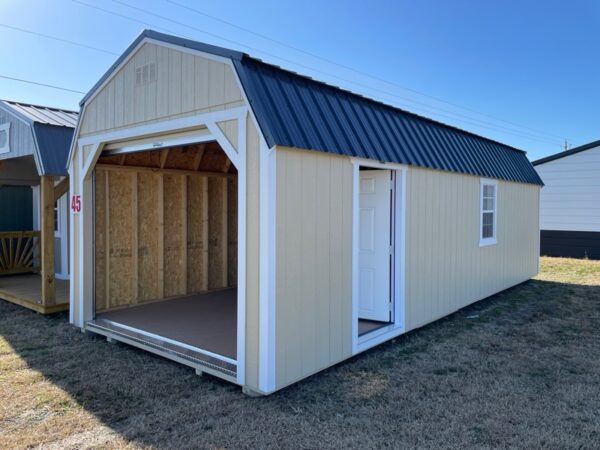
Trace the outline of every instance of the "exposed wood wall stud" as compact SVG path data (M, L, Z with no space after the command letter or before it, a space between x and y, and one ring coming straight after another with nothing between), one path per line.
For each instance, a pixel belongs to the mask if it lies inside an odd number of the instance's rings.
M110 309L111 305L110 298L110 207L110 203L109 180L110 178L108 170L105 173L105 259L105 296L107 309Z
M188 264L187 260L188 236L187 223L188 219L187 214L188 207L187 196L187 176L183 175L182 178L181 211L182 217L182 228L181 235L182 237L181 242L182 246L181 250L182 266L182 276L180 290L182 294L187 294L187 282Z
M159 188L158 191L158 233L158 282L159 298L164 298L164 175L161 173L157 175Z
M139 281L138 283L139 267L138 259L139 257L138 230L138 178L137 173L132 173L132 197L131 201L132 205L132 236L131 240L132 250L132 276L132 302L137 304L138 297Z

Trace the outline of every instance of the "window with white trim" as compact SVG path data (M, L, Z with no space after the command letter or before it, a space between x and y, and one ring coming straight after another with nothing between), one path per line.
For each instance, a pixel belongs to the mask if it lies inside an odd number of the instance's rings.
M9 134L10 128L10 122L7 123L1 124L0 125L0 154L3 153L8 153L10 150L9 144L10 138Z
M496 238L497 208L497 182L494 180L481 180L480 185L480 246L495 244L497 242Z

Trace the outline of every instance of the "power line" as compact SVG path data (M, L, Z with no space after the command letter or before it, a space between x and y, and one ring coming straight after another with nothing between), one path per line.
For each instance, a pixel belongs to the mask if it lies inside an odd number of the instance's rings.
M1 23L0 22L0 27L1 27L28 34L53 40L88 49L108 54L114 55L118 55L117 53L107 50L70 40L33 31Z
M266 40L291 49L328 63L367 77L387 84L434 100L458 108L521 128L545 135L562 139L564 137L549 132L533 128L500 118L451 102L399 84L357 69L352 67L332 60L281 41L238 25L221 18L196 9L173 0L164 0L164 1L230 26L246 32ZM123 1L113 0L117 3L132 7Z
M0 78L15 81L46 87L64 91L81 94L86 94L86 92L71 89L58 86L34 81L13 77L2 75L0 75Z
M500 125L492 124L467 116L451 111L446 110L411 99L406 98L384 91L383 91L330 74L295 62L245 45L241 43L207 32L180 22L174 21L163 16L154 14L154 15L179 24L216 37L254 50L258 52L268 54L275 58L284 60L297 65L341 79L350 83L360 85L366 87L367 89L379 91L391 96L415 103L438 109L438 111L411 106L401 105L403 107L425 111L430 114L445 117L458 122L472 124L476 126L492 130L498 131L504 134L509 134L525 138L529 140L555 144L556 142L549 139L533 135L524 131L511 129ZM136 19L129 16L105 9L77 0L72 0L76 3L113 15L135 22L158 29L161 29L175 35L181 36L180 34L172 30L159 27L154 24ZM110 51L89 46L77 42L35 32L30 33L48 39L53 39L66 43L101 51L112 54L117 55L117 53ZM34 84L85 94L83 92L54 86L41 83L31 82ZM18 31L30 32L30 30L19 29L15 27L7 26L7 28L12 28ZM446 112L452 116L438 112L440 111ZM461 117L466 119L457 119L455 116ZM143 12L146 11L136 8ZM127 6L124 2L120 2Z
M468 117L457 113L446 110L379 89L320 70L279 56L222 36L209 32L197 27L170 18L127 3L120 0L112 0L116 3L149 15L199 32L252 50L256 52L262 53L298 66L333 77L348 83L352 84L393 97L432 108L439 109L445 113L452 114L463 117ZM486 128L504 132L522 137L526 137L532 140L548 143L556 143L556 140L544 137L520 130L512 130L503 126L494 124L490 124L479 119L469 118L469 120L489 125L480 125ZM154 25L149 23L107 10L89 4L78 0L73 0L74 2L101 10L107 13L112 14L153 27ZM433 112L437 114L447 117L449 116ZM165 30L172 33L173 31L167 29Z
M85 6L89 8L95 9L111 15L115 16L147 26L172 34L179 37L185 37L179 33L169 29L162 27L137 19L133 18L129 16L105 9L101 7L78 0L70 0L73 2Z

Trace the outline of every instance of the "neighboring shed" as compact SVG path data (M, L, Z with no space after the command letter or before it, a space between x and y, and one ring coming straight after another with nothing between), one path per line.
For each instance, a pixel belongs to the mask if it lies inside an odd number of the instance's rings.
M595 141L584 145L537 160L533 164L545 185L541 192L540 209L541 255L554 256L600 259L600 141Z
M10 101L0 101L0 208L3 216L0 221L0 298L14 302L43 313L49 313L68 309L68 207L67 202L68 180L66 168L69 150L77 117L77 112Z
M84 98L69 162L73 198L81 200L81 211L71 215L72 254L71 322L79 327L150 351L242 385L246 393L266 395L374 346L447 315L467 305L529 279L538 272L539 237L538 210L541 181L524 152L462 130L371 100L265 63L238 52L145 30Z

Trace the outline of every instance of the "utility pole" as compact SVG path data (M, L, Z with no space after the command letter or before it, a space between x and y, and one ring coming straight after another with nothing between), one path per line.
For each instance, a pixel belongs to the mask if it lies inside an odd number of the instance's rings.
M565 137L564 147L564 151L568 150L570 146L569 147L568 141Z

